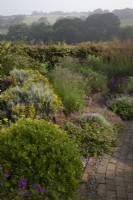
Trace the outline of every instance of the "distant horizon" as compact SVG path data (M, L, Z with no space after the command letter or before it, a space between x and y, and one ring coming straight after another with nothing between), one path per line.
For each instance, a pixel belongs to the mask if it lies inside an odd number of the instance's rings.
M87 12L85 13L90 12L94 12L96 10L101 9L103 11L109 10L107 11L112 12L115 10L119 10L129 9L133 9L133 8L127 7L123 8L119 8L117 9L117 8L112 10L108 9L103 9L99 7L100 8L97 8L93 10L90 10L86 11L88 10L77 11L75 10L71 11L57 10L50 11L36 10L31 11L31 13L23 13L17 14L5 15L1 15L0 13L0 16L6 16L4 17L8 16L21 15L32 15L33 12L37 12L40 13L38 12L46 14L57 12L70 13L76 12L77 13Z
M46 13L59 11L68 12L91 12L95 10L100 8L103 10L108 10L111 12L114 10L118 10L128 8L133 9L133 0L108 0L84 0L80 1L74 0L68 1L70 0L0 0L0 15L4 16L19 15L31 15L33 11L43 12Z

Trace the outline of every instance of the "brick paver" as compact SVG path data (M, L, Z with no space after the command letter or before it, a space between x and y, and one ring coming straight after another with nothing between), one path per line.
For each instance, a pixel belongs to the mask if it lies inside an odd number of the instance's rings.
M122 133L120 140L120 142L117 147L112 149L112 151L111 155L104 155L100 164L98 167L96 175L97 185L98 183L97 193L104 196L104 199L109 200L133 200L133 121L132 121L128 123L126 127Z

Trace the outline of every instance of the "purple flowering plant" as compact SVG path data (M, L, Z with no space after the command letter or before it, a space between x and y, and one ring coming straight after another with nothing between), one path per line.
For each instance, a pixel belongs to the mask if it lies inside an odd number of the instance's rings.
M39 183L35 183L31 186L30 187L29 183L27 179L23 179L18 182L18 183L13 186L10 183L10 188L11 186L12 190L16 197L23 199L30 199L30 200L34 198L39 199L44 199L45 196L50 197L51 195L51 191L49 189L45 189L44 186L37 184ZM10 170L9 172L2 174L2 176L6 178L5 180L1 179L1 176L0 177L0 190L1 196L2 194L4 198L4 195L6 195L6 187L8 186L9 189L8 179L10 176ZM3 191L2 193L1 191ZM5 192L4 194L4 190Z
M51 197L51 192L49 188L45 188L45 187L41 185L36 182L32 185L31 185L29 180L24 178L25 179L22 179L17 183L14 184L11 179L11 178L16 174L11 171L10 170L6 172L3 171L3 168L1 164L0 167L0 191L1 197L3 194L3 199L7 194L6 189L6 187L8 191L10 186L12 189L13 195L14 193L16 197L23 199L28 199L32 200L34 198L42 200L46 197ZM14 197L11 195L12 196L11 199Z
M124 126L124 124L121 118L114 113L110 111L104 103L102 103L101 106L97 105L91 107L82 114L78 114L78 113L71 116L70 120L65 125L65 129L69 134L72 139L73 136L76 140L76 142L79 146L80 151L81 155L85 156L87 155L92 156L101 154L110 150L110 148L115 142L117 138L118 132L120 132ZM89 120L88 118L89 115Z
M18 182L18 186L21 187L25 186L27 183L27 179L24 179Z

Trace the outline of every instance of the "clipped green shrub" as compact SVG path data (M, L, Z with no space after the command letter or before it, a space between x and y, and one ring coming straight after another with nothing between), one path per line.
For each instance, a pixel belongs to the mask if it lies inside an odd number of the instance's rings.
M21 52L21 48L18 48L15 44L8 42L1 42L0 45L1 52L0 53L0 71L2 76L7 75L9 75L9 72L15 68L22 69L20 68L26 69L24 68L32 67L32 65L35 65L35 60L32 59L28 56L22 51Z
M56 67L51 73L52 80L55 90L61 99L65 108L64 112L67 114L69 114L73 112L74 111L78 110L83 107L85 99L85 83L84 79L80 74L73 72L66 68L63 69L59 67Z
M61 199L64 200L68 199L72 199L74 193L79 183L81 175L82 170L82 166L79 152L76 145L74 141L69 139L66 133L57 126L43 120L39 120L27 118L18 120L16 124L12 124L9 128L2 129L0 133L0 177L1 183L0 190L1 198L10 200L15 199L24 199L27 197L32 200L33 199L46 199L57 200Z
M28 46L26 49L26 46L21 44L17 44L9 42L2 41L4 42L0 42L0 50L1 48L0 55L0 73L2 76L3 78L6 74L8 76L12 70L16 68L17 69L35 69L39 71L40 73L45 74L46 72L47 63L44 58L45 57L45 53L42 55L43 59L44 60L39 60L38 61L37 56L40 57L39 51L38 53L37 51L37 55L34 57L27 53L28 49ZM32 51L34 51L34 47L32 47Z
M121 96L123 97L115 98L112 100L111 101L109 104L109 106L113 112L114 112L118 115L124 120L128 120L133 119L133 97L131 96Z
M33 118L46 118L51 116L55 116L62 108L62 103L56 94L55 94L53 89L51 85L46 77L41 75L37 70L22 70L14 69L14 70L10 72L9 81L10 79L12 84L11 84L9 88L8 88L2 93L1 98L1 104L0 109L2 113L2 118L6 118L15 120L23 115Z

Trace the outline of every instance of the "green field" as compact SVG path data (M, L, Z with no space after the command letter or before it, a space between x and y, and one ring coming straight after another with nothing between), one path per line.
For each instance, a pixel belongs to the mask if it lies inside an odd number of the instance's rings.
M0 34L6 34L8 30L6 29L0 29Z
M69 16L70 17L76 17L80 18L81 16L80 12L79 14L75 14L71 15L73 14L67 16L67 15L62 16L64 15L41 15L43 16L39 15L40 16L36 15L32 16L33 15L29 16L26 16L26 20L25 18L24 23L29 24L29 25L33 23L34 22L38 21L38 19L42 17L46 17L50 24L54 24L58 18L63 17L65 18Z
M133 26L133 19L123 19L125 20L121 20L121 24L122 28L124 26Z
M38 21L38 19L42 17L46 17L51 25L53 25L56 21L58 18L63 17L65 18L68 17L67 15L62 16L64 15L41 15L43 16L39 15L40 16L36 15L33 15L35 16L29 15L31 16L26 16L26 20L25 18L24 23L25 23L29 25L33 23L34 22ZM130 25L128 26L133 26L133 19L123 19L125 20L121 20L121 26L126 26ZM75 17L80 18L81 16L80 12L79 14L71 15L69 15L69 17Z

